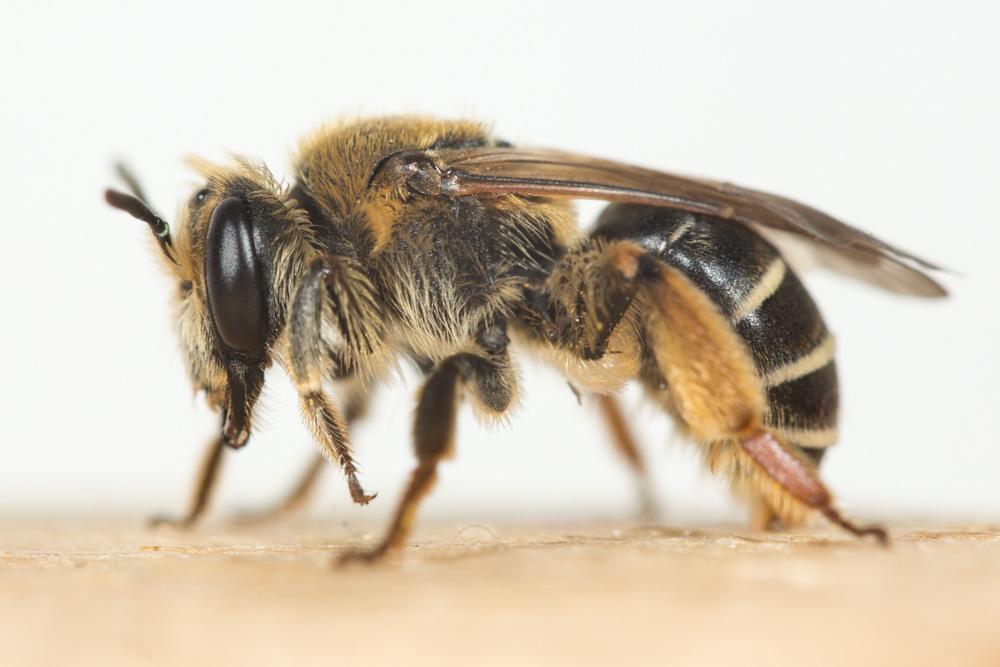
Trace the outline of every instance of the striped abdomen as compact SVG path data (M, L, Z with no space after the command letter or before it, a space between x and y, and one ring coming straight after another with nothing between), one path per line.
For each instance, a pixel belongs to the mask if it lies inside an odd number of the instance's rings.
M748 347L767 395L768 410L764 423L819 461L825 448L835 442L839 399L833 340L813 300L773 246L747 226L728 221L652 207L616 204L605 208L591 236L597 238L634 241L687 276L716 305Z

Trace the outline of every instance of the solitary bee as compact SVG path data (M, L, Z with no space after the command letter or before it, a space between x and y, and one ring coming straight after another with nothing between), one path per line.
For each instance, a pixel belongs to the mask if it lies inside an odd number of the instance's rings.
M417 400L413 433L417 462L385 537L371 550L348 553L346 559L376 560L405 544L418 504L433 486L439 462L453 451L457 403L466 396L485 417L502 417L517 399L515 348L533 353L553 364L576 390L609 397L633 379L702 447L709 467L729 477L735 492L752 504L755 526L796 525L814 510L855 535L887 539L881 526L858 526L841 515L816 471L824 453L837 439L838 391L833 339L813 301L761 228L784 230L825 246L874 278L911 293L941 297L945 290L922 270L939 268L799 202L727 184L688 178L564 152L520 149L495 139L478 123L403 117L352 122L325 128L302 142L291 187L282 186L264 166L240 158L228 166L197 164L206 182L181 209L175 230L151 210L134 180L131 195L108 190L106 201L148 223L177 285L177 320L192 382L222 416L221 431L209 454L207 481L224 446L241 448L250 438L253 412L268 367L275 359L286 369L300 396L302 413L324 456L341 466L354 503L371 501L358 478L344 416L327 394L326 383L347 378L369 387L403 358L413 359L426 373ZM569 200L583 198L611 201L588 235L579 232ZM347 403L350 417L360 411L358 400ZM613 403L603 402L607 413L615 423Z

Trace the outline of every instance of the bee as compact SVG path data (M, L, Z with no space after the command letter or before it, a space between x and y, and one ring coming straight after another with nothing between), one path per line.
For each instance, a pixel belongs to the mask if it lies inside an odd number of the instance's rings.
M702 450L709 468L729 479L736 494L751 504L755 527L794 526L816 513L855 535L888 540L883 527L858 525L841 514L817 470L825 452L837 439L838 387L833 338L803 284L762 232L777 229L807 239L895 290L935 297L946 292L927 272L939 267L792 199L718 182L690 178L561 151L518 148L495 138L479 122L391 117L342 123L324 128L301 143L291 186L282 185L263 165L240 158L227 165L195 164L206 183L181 208L174 228L152 211L134 180L129 194L108 189L106 201L148 224L177 287L177 325L192 382L222 418L206 467L225 448L246 445L266 368L276 361L287 371L299 395L302 414L324 457L340 466L355 504L371 502L359 479L346 423L360 413L356 404L343 413L327 392L330 382L352 380L362 394L406 357L415 360L426 374L416 400L413 435L417 461L387 531L374 548L346 553L345 560L375 561L404 546L420 502L433 487L440 462L454 452L456 410L464 398L487 418L503 417L518 399L516 352L533 354L559 369L575 390L608 397L635 380ZM579 231L571 204L575 198L610 202L588 233ZM614 426L614 404L601 402Z

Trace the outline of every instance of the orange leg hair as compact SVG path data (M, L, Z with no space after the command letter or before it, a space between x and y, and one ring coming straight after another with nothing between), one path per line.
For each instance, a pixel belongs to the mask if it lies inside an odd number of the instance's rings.
M856 535L871 535L884 543L888 540L884 529L877 527L860 527L845 519L834 507L832 496L820 480L815 466L800 452L763 426L766 402L764 389L745 344L715 305L679 271L644 254L639 246L629 244L640 262L639 277L652 305L648 333L656 362L669 387L672 411L678 415L684 427L697 442L707 444L711 469L728 473L737 491L761 500L786 524L798 523L811 509L820 512L829 520Z

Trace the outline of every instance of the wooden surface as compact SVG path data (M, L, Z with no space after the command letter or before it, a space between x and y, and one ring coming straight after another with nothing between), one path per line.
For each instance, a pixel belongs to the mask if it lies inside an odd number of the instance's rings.
M332 568L331 556L366 537L347 538L347 528L317 521L238 529L214 523L192 533L145 529L131 522L8 522L0 525L0 665L294 664L299 665L461 664L858 665L1000 665L1000 528L916 530L895 527L893 548L888 551L829 532L763 536L720 527L698 531L648 527L529 527L440 525L425 529L398 561L378 567Z

